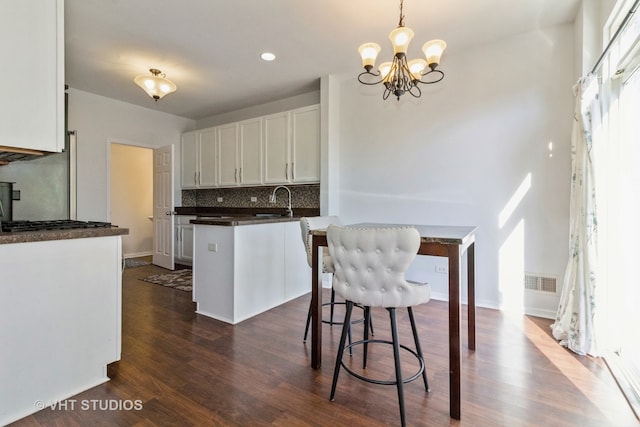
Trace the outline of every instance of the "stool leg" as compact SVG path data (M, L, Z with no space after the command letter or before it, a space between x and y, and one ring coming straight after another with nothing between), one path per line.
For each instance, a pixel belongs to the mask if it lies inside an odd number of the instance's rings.
M348 342L350 346L352 343L352 334L351 325L352 325L351 321L349 321L348 328ZM352 347L349 347L349 356L352 356L353 354Z
M406 425L404 405L403 383L400 359L400 349L395 308L387 308L390 315L391 327L393 346L395 367L397 391L399 401L401 421L401 425L404 427Z
M422 360L424 368L422 374L425 387L425 391L430 392L427 379L426 365L419 341L417 330L413 313L412 307L407 307L408 311L414 339L416 351Z
M373 317L369 316L369 320L370 330L372 336L375 336L373 325L372 318Z
M333 325L334 321L334 312L335 296L335 292L333 288L331 290L331 298L330 303L331 301L330 308L330 324Z
M312 314L312 310L311 303L310 304L305 328L304 339L303 337L303 342L306 342L310 325L311 318Z
M350 331L350 323L351 314L353 306L353 302L349 301L346 301L346 310L341 336L340 343L338 349L334 371L333 379L330 397L330 400L333 401L335 394L338 377L341 366L345 343L347 337L348 331Z
M370 321L370 307L364 306L364 341L363 347L364 345L363 352L363 369L365 369L367 364L368 348L369 331Z

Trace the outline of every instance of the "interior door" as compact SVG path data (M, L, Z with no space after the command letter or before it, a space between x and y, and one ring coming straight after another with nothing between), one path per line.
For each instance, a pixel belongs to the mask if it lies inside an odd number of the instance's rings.
M154 226L153 239L153 264L172 270L174 269L174 208L173 155L174 145L154 149L153 174L153 222Z

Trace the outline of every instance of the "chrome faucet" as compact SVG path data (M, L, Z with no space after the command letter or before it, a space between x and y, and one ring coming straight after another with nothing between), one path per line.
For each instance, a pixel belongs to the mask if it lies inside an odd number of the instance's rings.
M269 199L270 203L276 203L276 193L278 189L283 188L287 190L288 194L288 205L287 210L288 216L292 217L293 216L292 203L292 197L290 189L287 186L281 185L279 186L278 186L274 189L272 194Z

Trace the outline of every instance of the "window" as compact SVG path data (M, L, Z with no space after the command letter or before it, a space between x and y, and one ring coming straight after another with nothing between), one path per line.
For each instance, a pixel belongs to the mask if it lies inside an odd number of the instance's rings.
M640 276L638 268L640 264L640 177L640 142L636 136L639 130L640 104L640 19L637 12L632 17L612 45L603 62L601 96L603 111L603 136L596 152L596 179L598 187L598 204L600 235L598 246L600 261L598 285L605 290L598 304L607 307L606 332L602 335L608 340L605 344L612 352L606 359L637 415L640 416L640 335L637 331L640 320ZM605 40L609 40L618 28L634 3L634 0L619 0L605 30Z

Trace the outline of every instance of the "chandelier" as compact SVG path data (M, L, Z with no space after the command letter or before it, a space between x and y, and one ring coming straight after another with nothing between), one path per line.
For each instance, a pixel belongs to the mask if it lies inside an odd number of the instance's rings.
M139 75L134 78L134 82L141 88L151 97L157 102L160 99L166 95L176 91L177 88L175 84L166 78L166 75L159 70L154 68L149 69L152 75Z
M418 58L407 61L406 55L408 46L414 35L413 31L409 28L404 26L403 0L400 0L400 14L398 26L389 35L394 51L393 61L381 63L377 72L372 72L376 58L382 48L376 43L365 43L358 48L365 71L358 75L358 82L367 85L372 85L383 83L384 87L383 99L386 100L391 93L399 100L403 94L408 93L417 98L421 96L420 84L432 84L441 81L445 74L437 68L442 54L447 44L441 40L430 40L421 47L426 59Z

